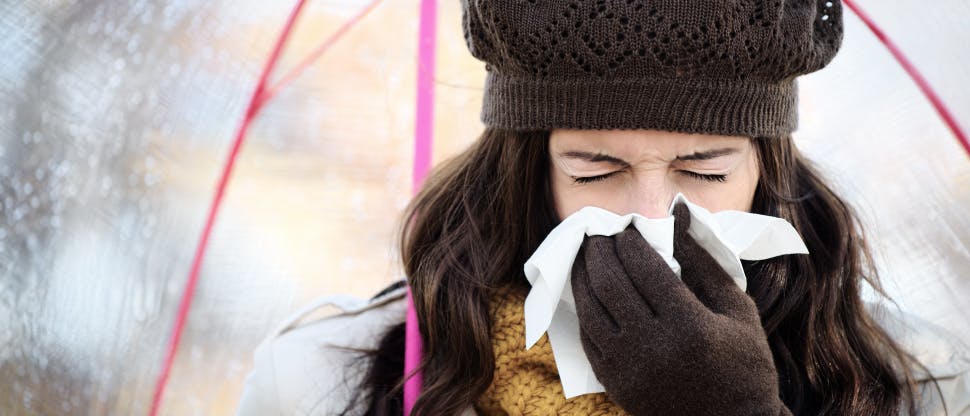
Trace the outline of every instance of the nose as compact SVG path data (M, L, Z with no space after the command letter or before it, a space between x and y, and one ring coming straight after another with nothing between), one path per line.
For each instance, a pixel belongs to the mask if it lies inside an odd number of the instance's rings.
M668 211L669 205L672 198L664 199L663 197L651 200L637 201L637 207L632 211L649 218L653 219L656 218L664 218L669 216Z
M668 211L670 204L677 192L665 181L643 181L637 184L635 189L631 190L628 201L628 212L634 212L649 218L664 218L669 216Z

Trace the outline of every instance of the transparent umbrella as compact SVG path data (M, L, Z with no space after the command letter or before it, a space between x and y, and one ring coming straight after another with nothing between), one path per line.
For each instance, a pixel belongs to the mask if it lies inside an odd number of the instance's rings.
M415 159L415 137L432 138L431 164L456 153L480 134L479 112L485 65L468 55L461 33L459 2L305 1L254 112L250 104L270 56L295 7L290 3L239 0L210 2L0 2L0 298L0 415L149 414L156 396L161 414L232 414L256 344L285 315L318 295L340 292L366 296L401 276L394 240L400 214L426 162ZM799 145L863 213L887 288L900 307L949 328L969 342L970 246L970 160L930 102L868 27L854 14L846 11L845 47L827 69L802 79ZM970 10L963 0L939 0L932 7L896 0L856 1L922 72L962 129L970 124L970 93L964 81L970 73L970 29L961 20ZM222 177L228 178L203 258L197 252ZM418 51L421 16L435 53L434 66ZM254 115L228 177L227 164L246 114ZM196 286L187 285L195 259L200 259ZM182 334L176 351L168 347L179 327ZM174 351L169 377L162 377L170 351ZM187 291L194 293L190 307L180 307Z
M801 127L795 135L801 149L817 162L857 208L861 211L886 289L901 308L949 328L965 341L970 341L970 321L964 319L970 306L970 214L970 146L965 135L970 124L970 90L965 86L970 72L970 51L959 46L970 40L970 26L960 23L970 10L970 4L962 1L942 0L930 7L899 1L857 1L845 2L854 11L845 13L846 32L843 49L827 69L805 77L801 85ZM936 92L930 95L918 87L919 77ZM893 47L906 56L908 63L890 53ZM907 74L906 65L914 67L920 75Z

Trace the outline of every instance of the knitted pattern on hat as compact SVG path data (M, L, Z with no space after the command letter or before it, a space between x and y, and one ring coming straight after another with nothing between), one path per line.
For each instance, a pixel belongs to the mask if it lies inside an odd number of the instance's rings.
M497 292L490 300L490 312L492 319L491 339L495 358L495 369L492 383L474 406L480 415L593 415L626 415L622 409L610 401L604 393L587 394L565 399L548 337L544 334L531 349L525 350L524 325L524 303L527 291L521 287Z
M487 76L480 119L488 126L524 130L559 128L596 129L623 129L648 128L682 132L748 136L779 136L793 132L797 126L797 76L823 68L835 57L843 38L841 0L749 0L745 1L647 0L461 0L464 39L472 56L486 63Z

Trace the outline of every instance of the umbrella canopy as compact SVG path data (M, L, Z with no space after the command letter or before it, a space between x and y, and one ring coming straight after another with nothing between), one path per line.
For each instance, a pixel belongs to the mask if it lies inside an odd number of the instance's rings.
M294 6L277 2L243 0L215 2L3 2L0 6L0 236L0 414L148 414L184 290L215 189L261 73ZM306 1L267 86L278 87L253 120L228 182L160 410L164 414L224 414L233 412L257 342L286 314L318 295L339 292L366 296L401 276L395 238L400 214L411 195L416 113L419 1ZM970 322L962 318L970 305L970 160L924 95L862 21L847 11L845 46L829 67L800 81L801 119L796 141L862 214L888 291L903 309L944 325L970 343ZM925 75L964 130L970 127L970 91L964 83L970 72L970 30L960 17L970 15L970 4L960 0L938 0L933 7L896 0L856 1ZM432 163L453 155L477 137L485 65L470 56L462 39L459 1L438 3ZM317 57L303 72L285 77L309 56Z

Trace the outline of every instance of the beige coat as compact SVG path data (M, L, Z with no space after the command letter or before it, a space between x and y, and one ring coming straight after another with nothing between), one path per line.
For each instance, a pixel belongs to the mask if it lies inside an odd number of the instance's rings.
M363 380L359 369L366 368L366 363L357 361L352 353L333 347L332 343L347 347L373 349L387 328L404 320L406 306L404 288L399 288L371 300L339 295L320 298L286 320L259 345L255 352L255 366L246 378L244 390L238 411L238 416L299 415L334 415L343 409L350 397L353 387ZM970 416L970 352L958 340L941 328L914 316L869 304L870 312L892 337L925 364L931 373L938 377L942 398L931 383L920 382L924 403L921 415L943 415L943 402L951 415ZM340 311L323 318L306 319L329 307L335 307ZM475 415L474 409L468 408L462 415ZM925 380L926 374L918 370L919 379ZM355 409L355 414L361 414L364 409Z

